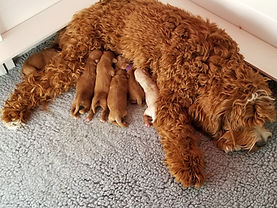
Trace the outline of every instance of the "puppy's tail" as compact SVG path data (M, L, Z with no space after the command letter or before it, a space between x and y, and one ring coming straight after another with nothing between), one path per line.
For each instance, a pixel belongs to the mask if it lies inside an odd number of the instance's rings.
M96 97L93 97L91 105L88 116L86 120L87 121L93 120L92 119L95 113L95 109L97 106L99 102L99 100L98 96L94 96Z

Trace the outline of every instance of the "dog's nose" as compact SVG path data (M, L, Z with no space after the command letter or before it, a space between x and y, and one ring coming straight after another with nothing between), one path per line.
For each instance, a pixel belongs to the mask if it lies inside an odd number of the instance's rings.
M255 144L259 147L265 146L266 145L266 141L265 140L261 140L259 141Z
M265 145L269 138L270 139L272 137L272 133L270 131L263 127L258 127L260 126L256 127L256 132L257 138L259 138L257 142L256 141L256 146L261 147Z

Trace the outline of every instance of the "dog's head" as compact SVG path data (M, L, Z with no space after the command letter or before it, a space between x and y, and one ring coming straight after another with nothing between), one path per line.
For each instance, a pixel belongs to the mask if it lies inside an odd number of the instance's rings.
M227 116L225 116L224 123L225 132L221 138L226 141L233 143L232 146L235 150L245 149L246 150L253 150L260 146L264 145L268 139L272 135L264 126L267 121L271 122L275 120L276 110L275 111L274 99L270 95L270 90L260 89L248 94L242 93L235 99L229 112ZM229 151L226 148L225 151Z

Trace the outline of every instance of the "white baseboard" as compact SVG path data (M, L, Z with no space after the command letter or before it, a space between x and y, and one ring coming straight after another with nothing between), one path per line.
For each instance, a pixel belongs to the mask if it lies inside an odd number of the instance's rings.
M20 24L4 33L1 34L3 39L0 43L0 64L4 63L10 60L19 54L30 49L32 47L53 34L68 24L72 18L73 14L82 9L88 7L98 0L62 0L57 3Z
M5 75L7 72L4 65L2 64L0 64L0 76Z

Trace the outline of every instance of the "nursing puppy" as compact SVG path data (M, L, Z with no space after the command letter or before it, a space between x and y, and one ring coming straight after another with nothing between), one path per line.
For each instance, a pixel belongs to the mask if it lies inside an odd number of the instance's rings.
M22 76L26 76L39 70L43 69L48 62L49 64L50 59L58 53L58 52L59 51L54 48L46 48L48 49L43 49L43 50L37 53L31 55L24 63L21 69L21 72Z
M142 106L145 98L145 94L142 88L136 80L134 74L134 73L136 69L133 67L127 71L128 75L129 75L128 84L128 90L129 98L130 102L134 104L136 103L141 106Z
M102 54L102 50L93 50L89 55L86 61L86 64L84 70L82 74L79 78L76 85L76 96L72 106L71 113L73 117L78 118L79 114L83 114L89 110L91 105L91 101L93 94L95 85L96 75L96 66L100 59Z
M123 121L124 117L126 117L127 113L127 102L128 82L128 76L126 70L124 69L117 68L115 76L111 79L110 89L108 94L107 103L109 109L109 113L108 120L109 122L119 126L122 127L126 127L127 123Z
M145 93L147 108L144 113L144 120L145 126L149 127L155 121L156 117L157 106L156 102L159 94L158 88L156 84L151 78L149 73L145 70L139 68L135 70L134 74L136 79L143 89Z
M126 69L129 78L128 81L128 93L130 102L134 104L136 103L140 105L140 106L143 105L143 102L145 98L145 95L143 90L139 84L135 79L134 74L135 69L133 66L133 64L130 64L130 63L127 59L122 56L118 56L118 61L117 66L121 68L122 69Z
M102 115L100 120L104 122L106 119L108 112L107 102L107 98L109 90L111 80L115 73L114 69L112 65L112 64L116 62L116 60L113 53L109 51L104 51L98 64L97 63L96 74L96 80L94 92L94 96L92 100L91 106L88 117L87 116L87 121L90 121L95 113L95 111L96 107L100 106L103 110Z

